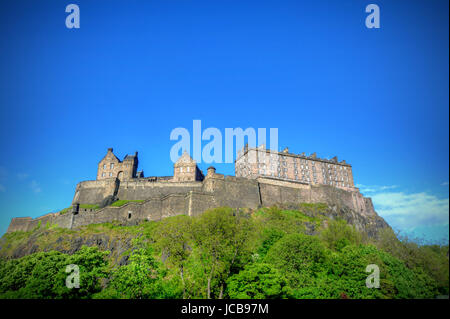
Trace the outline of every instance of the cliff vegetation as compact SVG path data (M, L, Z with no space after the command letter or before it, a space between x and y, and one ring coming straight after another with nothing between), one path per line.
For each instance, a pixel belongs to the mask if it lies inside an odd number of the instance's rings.
M142 222L136 225L121 225L117 223L94 224L72 230L60 228L55 225L39 225L31 232L17 232L5 234L0 241L0 298L385 298L435 298L440 295L448 295L449 275L448 246L419 245L407 240L399 240L390 228L382 228L376 237L369 236L338 216L332 218L326 213L329 208L323 204L304 204L294 208L273 207L256 210L237 210L225 207L210 210L196 217L181 215L154 222ZM80 270L80 288L66 288L66 265L76 264ZM375 264L379 268L380 288L368 288L366 266Z

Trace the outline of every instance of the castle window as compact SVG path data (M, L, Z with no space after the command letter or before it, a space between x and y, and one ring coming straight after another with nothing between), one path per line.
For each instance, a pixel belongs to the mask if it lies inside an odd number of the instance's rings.
M104 164L103 167L103 169L106 169L106 164Z
M187 172L190 172L190 167L187 167Z
M111 173L110 171L109 176L112 177L112 172Z
M113 169L114 167L114 163L111 163L110 165L110 169Z
M102 177L106 177L104 176L106 175L103 171L102 176Z
M183 168L181 166L180 168L180 172L183 172Z

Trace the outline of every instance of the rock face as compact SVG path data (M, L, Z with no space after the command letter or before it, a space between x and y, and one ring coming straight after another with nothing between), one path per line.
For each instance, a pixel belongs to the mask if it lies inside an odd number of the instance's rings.
M82 246L96 246L101 250L106 251L110 251L110 256L115 264L121 265L126 264L128 257L127 253L133 249L132 241L134 237L125 233L119 236L107 232L92 234L88 234L76 232L64 233L58 236L51 230L36 230L29 237L24 240L19 240L15 242L8 241L4 238L0 239L0 257L7 258L20 258L27 255L42 251L50 251L55 250L63 253L72 254L80 250Z
M152 225L143 221L127 221L125 222L115 222L116 226L131 226L139 224L137 232L135 227L111 227L111 224L102 224L83 226L72 230L55 227L42 226L26 233L21 232L6 234L0 240L0 257L7 258L19 258L36 252L54 250L69 254L73 254L84 246L96 246L103 251L110 251L110 258L114 264L122 265L127 263L129 254L137 246L132 243L139 237L143 236L145 225ZM315 218L320 216L321 224L305 221L305 233L311 235L317 235L322 227L327 227L329 220L343 219L349 224L370 237L376 237L380 229L389 228L388 224L376 214L362 214L349 208L337 205L307 204L285 204L279 208L290 210L297 210L301 207L300 211L305 215Z

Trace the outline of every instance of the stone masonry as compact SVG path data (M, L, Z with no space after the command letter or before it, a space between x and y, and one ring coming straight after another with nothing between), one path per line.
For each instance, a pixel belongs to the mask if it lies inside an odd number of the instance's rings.
M315 152L309 156L289 153L288 147L281 152L276 152L266 149L264 144L257 148L250 148L246 145L239 153L235 165L236 176L249 178L268 177L284 180L301 182L314 185L321 184L333 186L351 191L354 190L354 184L352 170L352 166L344 161L338 162L337 156L330 160L318 158Z
M94 223L101 223L116 220L127 223L132 223L144 220L159 220L163 218L182 214L195 216L211 208L227 206L234 208L246 208L255 209L268 206L307 203L326 203L333 206L348 209L359 215L369 218L379 218L374 209L370 198L365 198L354 185L351 166L344 162L337 163L337 159L330 161L282 152L280 157L269 174L267 168L273 162L260 160L255 164L243 159L245 154L252 154L259 157L261 152L268 154L264 148L250 149L246 147L236 161L236 176L225 176L216 172L214 167L209 167L205 176L186 152L174 165L174 177L146 177L136 173L138 160L137 153L133 156L126 156L122 162L113 154L113 150L109 148L105 157L100 161L96 180L79 182L76 187L71 211L64 214L52 213L33 219L29 217L13 218L7 232L28 231L40 224L55 224L64 228L73 228ZM79 204L99 204L109 197L124 200L141 200L141 202L129 202L120 207L107 206L97 210L80 208ZM257 165L265 163L265 168ZM287 171L278 168L287 167ZM309 179L299 176L309 176Z

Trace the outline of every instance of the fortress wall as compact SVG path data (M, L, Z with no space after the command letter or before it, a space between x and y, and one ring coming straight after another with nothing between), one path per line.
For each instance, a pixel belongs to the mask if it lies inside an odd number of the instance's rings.
M53 223L54 218L54 214L46 214L46 215L30 220L28 223L27 231L30 231L39 226L44 227L47 223L48 222Z
M188 203L188 207L187 212L189 216L196 216L207 210L218 206L216 203L214 195L206 193L200 192L195 192L191 191L188 195L187 197Z
M260 200L258 182L255 180L231 176L227 176L224 178L220 178L211 177L210 184L206 189L208 189L214 193L214 200L217 208L218 207L228 206L234 208L241 208L245 207L252 208L256 208L260 206Z
M312 200L315 202L323 202L331 205L335 205L349 208L353 210L358 213L366 215L372 215L376 214L371 200L370 198L365 198L356 188L351 191L345 190L331 186L325 185L321 185L317 186L312 186Z
M136 181L127 181L121 182L117 195L119 199L134 200L143 200L154 197L159 197L164 196L170 194L185 194L191 190L199 190L202 186L202 182L184 182L180 183L176 182L164 181L154 182L146 180L140 180Z
M138 214L136 214L136 217L153 221L161 220L162 216L162 203L160 198L153 198L148 200L142 204L142 208Z
M117 189L119 181L115 177L110 179L99 180L93 181L86 181L78 183L76 189L72 204L77 202L81 204L97 204L101 202L106 196L114 195Z
M50 213L40 217L33 219L30 217L25 217L13 218L7 230L7 233L11 232L20 231L30 231L40 225L40 227L45 227L47 223L54 224L58 224L58 227L69 228L70 224L70 219L71 214L59 215L54 213Z
M188 210L188 197L184 194L170 194L172 195L168 195L162 199L161 204L161 218L162 218L183 214L187 214Z
M310 185L298 182L295 183L266 178L258 178L261 197L262 206L270 206L291 203L297 204L303 202L311 202L311 187Z
M65 228L70 228L71 223L72 215L71 213L67 213L63 215L55 215L53 219L51 221L52 224L56 224L60 227Z
M133 222L143 220L160 220L166 217L184 214L196 216L211 208L227 206L234 208L254 208L284 204L315 203L326 203L334 206L347 207L360 214L367 215L376 215L370 198L366 198L355 188L353 192L326 185L311 185L298 182L289 182L267 178L250 179L214 174L207 176L204 182L180 183L157 182L146 185L145 181L135 183L125 182L119 190L123 196L128 195L124 199L146 199L143 203L130 202L120 207L106 207L99 210L81 209L78 214L74 215L67 213L63 215L53 214L48 214L35 219L29 217L21 218L13 218L7 232L22 231L30 231L41 223L41 227L50 222L64 228L72 228L95 223L102 223L117 220L123 222ZM91 181L80 183L77 187L77 199L93 200L97 196L103 198L116 185L116 180L104 180L100 181Z
M121 208L115 208L110 207L94 212L82 212L78 214L74 215L70 214L73 218L72 228L78 227L90 224L102 223L106 222L110 222L114 220L121 220Z
M28 229L29 224L32 219L31 217L18 217L16 218L12 218L11 222L7 230L7 233L19 231L27 231Z
M370 198L364 198L362 194L355 189L351 191L327 185L312 185L300 183L295 183L265 178L258 179L260 185L260 189L262 206L270 206L283 204L316 203L325 203L331 205L336 205L342 207L347 207L354 210L359 213L368 214L375 214L372 202Z

